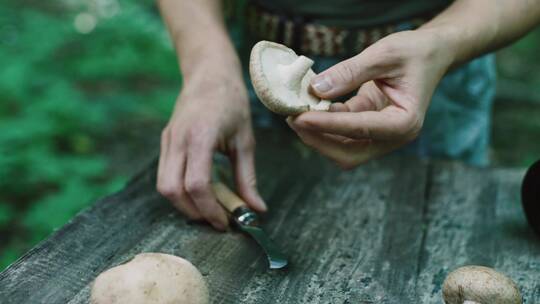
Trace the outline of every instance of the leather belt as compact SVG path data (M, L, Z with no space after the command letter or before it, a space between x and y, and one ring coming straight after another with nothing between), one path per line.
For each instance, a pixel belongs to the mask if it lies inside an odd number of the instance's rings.
M385 36L403 29L415 29L432 18L434 14L401 21L395 24L389 24L365 28L348 28L324 25L307 21L301 17L283 15L267 10L253 1L249 1L246 8L246 20L249 33L257 39L277 42L285 45L293 49L299 54L330 57L348 57L356 55L373 43ZM405 23L408 28L402 28Z

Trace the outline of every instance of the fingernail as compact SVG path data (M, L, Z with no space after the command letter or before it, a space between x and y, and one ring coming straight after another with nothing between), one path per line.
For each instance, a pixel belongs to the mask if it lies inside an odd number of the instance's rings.
M313 89L318 93L324 93L330 91L332 88L329 78L324 75L319 75L321 76L317 76L313 79L311 84Z
M294 128L294 123L293 118L289 116L286 120L287 124L292 128Z
M263 199L259 196L257 196L258 202L260 206L262 212L266 212L268 209L267 205L266 204Z
M347 109L346 105L342 103L336 102L337 103L332 103L329 108L329 112L343 112L347 111Z
M227 230L227 226L224 224L220 222L214 222L212 223L215 228L220 231L225 231Z

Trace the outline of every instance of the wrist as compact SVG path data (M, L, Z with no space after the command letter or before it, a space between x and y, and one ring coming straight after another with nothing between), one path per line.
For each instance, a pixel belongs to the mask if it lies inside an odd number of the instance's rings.
M227 96L236 95L238 100L247 98L247 93L243 77L240 68L234 68L235 63L223 60L217 61L213 58L208 58L205 60L201 61L190 69L189 73L183 74L183 84L181 94L185 96L219 95L219 100L228 99Z
M184 87L199 87L200 89L207 90L210 88L218 88L224 86L236 87L239 86L244 86L244 81L240 65L237 61L237 59L213 58L206 58L200 61L193 61L187 70L182 67L182 74Z
M451 26L441 26L439 27L422 27L416 30L419 33L427 37L426 44L428 56L439 64L443 70L443 73L460 63L459 48L458 34L456 29Z
M223 48L214 48L210 49L206 48L202 49L197 53L192 56L183 56L180 60L180 67L184 81L188 82L194 79L206 78L206 81L215 82L223 81L222 78L227 78L231 80L238 80L243 81L241 63L235 51L233 50L227 50Z
M467 19L460 23L446 16L440 16L431 21L419 28L419 30L429 31L438 33L442 46L452 58L450 69L458 66L486 52L497 36L498 28L497 24L493 23L478 22L476 21L472 22ZM464 22L471 22L469 24Z
M184 75L189 75L192 71L196 71L200 67L210 66L221 67L235 71L241 71L241 65L235 49L226 32L222 32L218 29L201 35L192 35L188 38L181 40L181 44L176 47L181 69ZM204 36L204 39L199 38Z

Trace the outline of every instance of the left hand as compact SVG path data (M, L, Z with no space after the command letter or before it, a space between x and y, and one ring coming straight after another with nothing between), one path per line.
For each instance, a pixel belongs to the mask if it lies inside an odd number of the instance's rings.
M419 134L433 93L440 80L453 62L452 53L445 49L443 38L434 31L418 29L418 30L400 32L387 36L366 49L358 55L339 63L316 76L311 84L314 94L324 99L333 99L358 89L357 94L344 103L333 103L329 112L308 112L286 119L290 126L304 142L346 169L353 168L368 160L389 152L413 140Z

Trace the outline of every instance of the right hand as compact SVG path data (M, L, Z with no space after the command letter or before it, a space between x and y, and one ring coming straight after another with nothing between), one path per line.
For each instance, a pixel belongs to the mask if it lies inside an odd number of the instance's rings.
M263 213L267 208L256 188L256 179L254 163L254 151L255 143L251 124L249 102L244 84L241 76L231 72L231 67L216 68L215 64L201 63L202 64L185 79L185 85L177 99L175 109L169 123L162 132L160 156L157 179L157 189L164 196L178 209L191 219L208 221L215 228L222 231L228 228L228 219L224 210L218 203L211 187L211 174L214 151L220 151L229 157L233 165L238 193L252 209Z
M331 100L357 90L357 94L344 103L333 103L328 112L309 111L288 119L288 123L304 142L346 169L351 169L369 160L390 152L408 143L418 136L433 94L439 82L450 66L454 55L436 30L403 31L389 35L378 41L356 56L341 62L321 73L312 79L312 91L322 99Z

